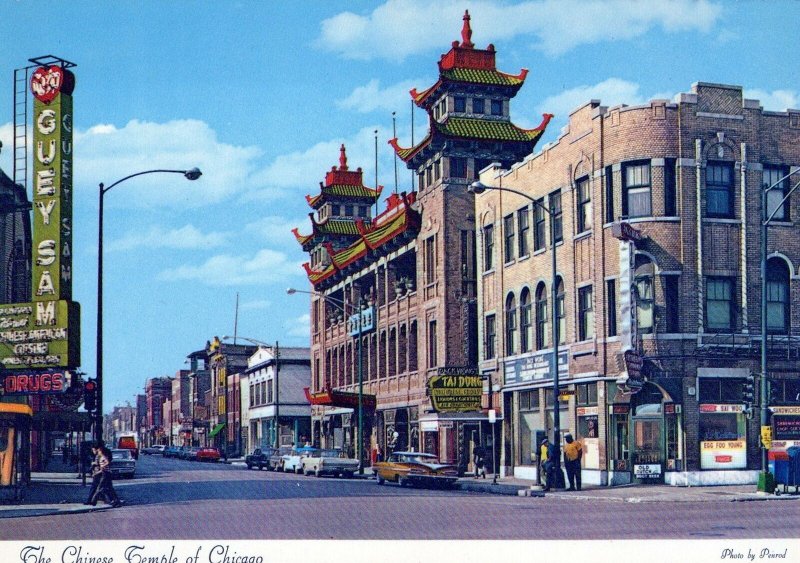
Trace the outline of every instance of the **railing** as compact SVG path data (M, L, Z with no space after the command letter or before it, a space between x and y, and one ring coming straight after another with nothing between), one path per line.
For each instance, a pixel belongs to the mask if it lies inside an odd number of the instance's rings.
M743 357L756 357L760 354L762 342L761 334L725 333L703 333L698 342L699 349L704 349L719 355ZM800 360L800 327L792 327L788 333L780 334L768 334L766 339L767 353L772 359Z

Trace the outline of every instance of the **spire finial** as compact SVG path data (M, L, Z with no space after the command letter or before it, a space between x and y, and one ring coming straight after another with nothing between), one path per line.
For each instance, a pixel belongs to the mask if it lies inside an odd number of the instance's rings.
M345 146L343 143L340 148L340 157L339 161L340 165L340 170L344 171L348 171L346 152Z
M461 47L470 48L474 48L474 43L471 42L472 31L470 26L470 22L471 18L469 14L468 10L465 10L465 14L463 17L464 22L461 34L462 36L462 42Z

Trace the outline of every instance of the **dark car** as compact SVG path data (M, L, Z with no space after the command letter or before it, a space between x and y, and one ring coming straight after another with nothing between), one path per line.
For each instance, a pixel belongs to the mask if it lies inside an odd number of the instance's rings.
M132 453L129 449L113 449L111 452L112 456L109 467L112 477L120 477L133 478L135 474L136 461Z
M269 471L272 469L269 463L270 458L275 450L272 448L255 448L253 452L245 457L245 463L248 469L255 467L260 470L266 467Z
M178 457L179 451L180 449L176 446L167 446L164 448L163 455L165 457Z

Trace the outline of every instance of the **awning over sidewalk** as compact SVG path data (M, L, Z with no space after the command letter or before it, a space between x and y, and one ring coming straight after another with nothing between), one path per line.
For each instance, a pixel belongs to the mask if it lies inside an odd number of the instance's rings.
M213 437L219 433L226 425L227 424L223 422L216 425L209 434L209 437Z
M305 395L310 404L314 405L331 406L354 408L358 408L358 399L359 395L356 393L346 392L333 389L327 389L321 392L312 394L309 388L304 388ZM376 396L369 394L362 394L362 408L372 410L376 409Z

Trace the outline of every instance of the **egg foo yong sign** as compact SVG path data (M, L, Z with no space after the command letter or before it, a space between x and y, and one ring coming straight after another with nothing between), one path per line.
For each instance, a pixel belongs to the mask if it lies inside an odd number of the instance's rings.
M483 381L474 368L451 368L445 367L439 369L438 374L430 378L428 382L428 390L433 409L437 412L458 412L477 411L481 409L481 400L483 389Z

